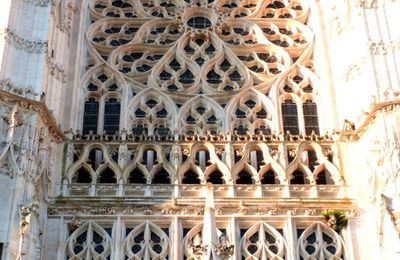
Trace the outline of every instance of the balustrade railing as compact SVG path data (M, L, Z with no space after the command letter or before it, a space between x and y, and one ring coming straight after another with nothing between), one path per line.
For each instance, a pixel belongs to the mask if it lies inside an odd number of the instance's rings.
M71 198L76 197L150 197L156 198L177 197L205 197L207 190L207 185L189 184L172 185L164 184L81 184L76 183L72 184L58 184L58 196ZM330 185L213 185L214 197L217 198L355 198L356 194L354 188L348 186Z

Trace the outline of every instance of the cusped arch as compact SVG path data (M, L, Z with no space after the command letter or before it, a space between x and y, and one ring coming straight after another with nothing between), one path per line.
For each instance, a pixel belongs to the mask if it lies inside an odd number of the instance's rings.
M248 229L244 234L240 241L241 252L243 257L246 259L265 259L271 259L282 260L290 258L290 253L288 245L286 241L283 237L275 228L264 222L259 222Z
M306 229L304 231L300 237L297 244L299 257L306 259L345 259L345 248L344 243L341 237L329 227L325 224L321 222L318 222L313 224Z
M191 111L195 106L200 105L198 106L203 105L205 106L214 113L218 117L217 119L221 122L216 122L216 126L220 128L222 131L222 120L225 116L224 111L220 105L217 102L210 98L206 96L202 95L197 96L190 99L180 108L176 119L175 122L174 128L178 130L184 129L188 124L187 124L185 116L188 116Z
M112 244L110 235L105 231L103 227L92 221L89 221L84 223L73 232L69 237L67 241L67 245L66 252L69 260L84 259L88 256L92 259L107 259L108 256L112 254Z
M239 106L240 102L245 99L252 95L255 95L261 103L263 109L273 117L269 121L271 122L270 127L271 125L271 131L274 132L278 130L279 122L278 112L274 103L266 95L259 91L253 88L249 88L243 90L232 98L226 106L225 111L226 116L224 122L224 127L225 131L233 132L233 121L236 110Z
M76 162L72 164L67 171L66 178L70 184L74 175L81 167L83 167L92 174L92 180L97 179L99 171L104 170L104 167L109 167L115 174L117 181L122 177L122 171L116 162L115 163L110 155L110 152L107 146L103 144L99 143L94 143L86 145L83 149L82 153ZM98 149L102 151L104 163L95 171L86 161L87 161L89 157L89 153L94 149Z
M207 176L215 170L219 170L222 174L226 184L232 184L232 179L231 174L229 169L218 157L216 153L214 145L209 142L198 142L193 144L190 150L190 154L183 164L181 166L178 171L178 177L179 183L181 183L184 175L187 171L191 170L198 174L199 178L204 184ZM202 169L194 163L197 151L198 152L202 150L205 150L209 152L211 166L210 164L203 173Z

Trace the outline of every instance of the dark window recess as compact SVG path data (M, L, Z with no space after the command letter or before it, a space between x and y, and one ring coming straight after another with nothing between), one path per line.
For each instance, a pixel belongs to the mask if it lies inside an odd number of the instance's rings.
M275 172L272 170L271 170L267 171L267 172L263 174L261 181L262 184L276 184L275 176Z
M291 180L290 179L290 184L305 184L305 180L303 172L302 172L298 170L297 170L293 172L292 175L293 176Z
M181 69L180 63L175 59L173 59L169 64L169 65L172 69L176 71L180 69Z
M324 185L328 184L328 180L326 171L321 171L316 177L316 184L319 185Z
M284 132L290 131L291 134L299 134L298 113L296 104L291 100L287 100L281 105L282 111L282 117Z
M249 130L248 128L242 125L237 126L239 127L234 128L234 132L235 130L237 134L242 135L246 134Z
M100 174L99 183L116 183L115 173L109 168L107 168Z
M195 124L196 123L196 119L191 115L190 115L186 118L186 122L189 124Z
M253 184L253 180L251 174L245 171L241 171L238 175L238 177L236 181L236 184Z
M156 116L159 118L166 118L168 114L167 110L164 108L161 109L161 110L156 113Z
M271 131L270 128L267 127L263 125L259 126L261 127L255 129L254 132L255 130L255 134L259 134L261 133L265 135L271 135Z
M74 177L72 181L74 183L91 183L92 179L90 173L88 173L84 168L80 168Z
M139 108L135 111L135 116L139 118L144 118L146 116L146 112L142 110Z
M4 244L5 243L0 242L0 260L2 259L3 250Z
M193 81L194 76L192 72L189 70L187 70L180 76L179 81L180 82L184 84L189 84L194 83L194 79Z
M155 128L155 133L156 133L161 136L164 137L165 137L171 134L171 133L170 129L165 127L166 126L161 125L161 126Z
M132 133L135 135L147 135L148 129L146 128L142 125L137 125L137 126L132 128Z
M229 76L229 78L233 81L240 81L241 77L241 75L236 71L232 72Z
M134 169L131 173L130 171L129 179L129 183L133 183L146 184L146 178L145 178L143 173L136 169Z
M303 105L303 110L306 134L310 134L313 130L315 134L319 135L319 127L318 118L317 107L315 103L310 100L307 100Z
M256 113L257 117L258 118L263 119L267 118L267 112L263 109L262 109Z
M240 109L238 108L235 112L236 117L239 118L246 118L246 113Z
M315 151L307 151L308 159L308 166L312 172L313 170L314 172L315 167L317 163L317 157Z
M207 179L207 183L218 184L223 184L223 180L222 176L223 177L222 173L218 170L215 171L209 174L208 178Z
M212 54L216 51L215 47L211 44L205 49L206 54Z
M213 70L212 69L209 73L208 71L207 78L207 82L213 84L218 84L222 82L221 78L222 77L218 74Z
M196 17L189 19L189 20L187 24L189 24L187 25L193 28L207 28L212 26L210 25L212 25L210 20L204 17Z
M105 131L110 134L114 134L115 132L119 131L120 115L120 102L113 98L111 98L105 103L104 118L104 131Z
M170 184L171 182L169 175L169 173L163 169L162 170L156 173L153 178L152 183L155 184Z
M82 133L84 134L88 134L90 130L94 132L92 133L97 133L98 118L99 108L99 103L93 98L89 98L89 100L85 102L84 112L83 125Z
M197 173L194 172L190 170L186 172L183 179L182 180L182 184L200 184L199 174L198 176Z

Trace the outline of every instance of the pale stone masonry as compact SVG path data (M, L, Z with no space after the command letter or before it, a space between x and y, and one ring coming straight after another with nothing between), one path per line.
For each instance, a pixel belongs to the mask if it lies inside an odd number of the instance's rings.
M400 2L395 0L28 0L2 0L0 8L0 260L84 260L169 259L180 260L355 259L400 259L400 26Z

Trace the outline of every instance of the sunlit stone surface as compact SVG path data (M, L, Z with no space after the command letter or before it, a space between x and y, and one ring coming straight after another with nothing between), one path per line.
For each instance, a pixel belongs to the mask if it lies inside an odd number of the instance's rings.
M400 2L393 0L132 0L3 0L0 6L0 207L0 259L86 260L91 259L172 259L176 260L253 259L400 259L400 120L400 28L398 24ZM349 220L346 228L334 231L340 223L340 215ZM323 215L324 210L337 210L339 215Z

